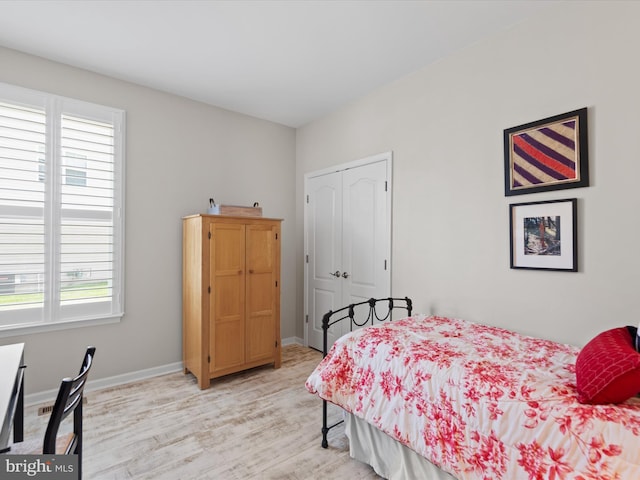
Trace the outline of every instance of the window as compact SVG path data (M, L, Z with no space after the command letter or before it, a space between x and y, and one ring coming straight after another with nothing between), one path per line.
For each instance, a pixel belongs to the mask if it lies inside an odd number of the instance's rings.
M87 322L114 321L123 316L124 271L123 256L124 111L11 86L0 83L0 333L11 334L36 329L62 328Z
M66 185L87 186L86 157L68 152L65 157L66 163L64 172L65 180L64 182Z

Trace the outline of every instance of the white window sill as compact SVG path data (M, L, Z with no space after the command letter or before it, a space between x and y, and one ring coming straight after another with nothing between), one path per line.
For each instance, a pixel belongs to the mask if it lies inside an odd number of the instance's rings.
M0 326L0 338L55 331L84 327L108 324L119 323L124 313L112 316L96 318L63 321L52 323L45 323L5 326Z

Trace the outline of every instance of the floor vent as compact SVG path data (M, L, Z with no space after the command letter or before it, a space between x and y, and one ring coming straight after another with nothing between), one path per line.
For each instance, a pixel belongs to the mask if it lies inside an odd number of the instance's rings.
M39 406L37 415L40 416L51 413L51 412L53 409L53 405L48 405L46 406L40 407Z
M40 416L51 413L53 409L53 404L49 405L48 405L40 407L38 409L37 415ZM83 405L87 405L87 397L83 397Z

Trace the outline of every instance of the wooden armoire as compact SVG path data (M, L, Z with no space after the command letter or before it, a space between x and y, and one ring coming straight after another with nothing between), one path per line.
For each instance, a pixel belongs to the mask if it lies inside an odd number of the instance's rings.
M209 388L210 379L262 365L273 364L277 369L281 364L280 313L280 263L281 219L198 214L183 218L183 364L185 373L191 372L197 379L200 389Z

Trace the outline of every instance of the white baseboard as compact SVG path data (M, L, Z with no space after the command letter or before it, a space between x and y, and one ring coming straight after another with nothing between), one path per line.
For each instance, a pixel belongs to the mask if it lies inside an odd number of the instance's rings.
M285 346L295 344L304 345L304 340L298 337L289 337L282 339L282 346Z
M85 392L112 387L157 376L181 371L183 367L181 362L175 362L175 363L118 375L95 380L89 380L86 385ZM25 405L27 406L54 402L57 395L58 389L56 389L25 395Z
M100 389L113 387L162 375L177 372L182 370L183 366L182 362L175 362L175 363L132 372L95 380L89 380L85 388L85 392L89 392ZM25 395L25 406L37 405L45 403L50 403L54 402L57 395L58 389L56 389ZM303 345L304 341L298 337L290 337L282 339L282 346L297 344Z

